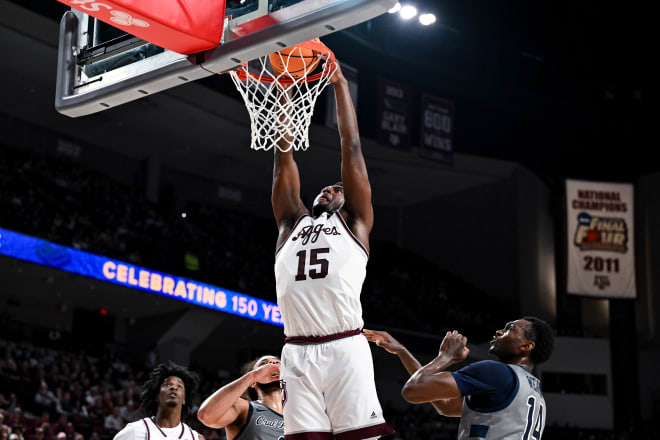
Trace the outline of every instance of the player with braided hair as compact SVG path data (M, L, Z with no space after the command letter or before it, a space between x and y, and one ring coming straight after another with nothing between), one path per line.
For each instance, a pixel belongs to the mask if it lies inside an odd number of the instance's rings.
M139 412L144 418L128 424L115 436L113 440L161 440L165 438L187 440L204 440L203 436L196 432L182 421L191 415L191 409L199 381L198 375L181 366L169 361L168 363L159 365L150 373L149 378L140 389L140 403Z

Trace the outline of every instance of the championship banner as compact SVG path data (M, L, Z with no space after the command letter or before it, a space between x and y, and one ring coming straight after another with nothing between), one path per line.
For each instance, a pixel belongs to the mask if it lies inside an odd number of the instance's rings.
M358 70L355 68L342 62L339 62L343 73L348 83L349 92L357 115L358 109ZM325 126L336 129L338 128L337 121L337 110L335 96L333 87L329 87L326 91L326 109Z
M412 92L408 86L379 78L378 84L379 88L378 103L378 140L385 145L407 150L410 150L411 104Z
M636 298L634 246L633 185L566 180L567 215L567 239L568 259L567 292L573 294L614 298Z
M453 159L453 138L454 116L454 106L452 102L427 94L422 94L420 150L420 154L425 157L448 163L452 163Z

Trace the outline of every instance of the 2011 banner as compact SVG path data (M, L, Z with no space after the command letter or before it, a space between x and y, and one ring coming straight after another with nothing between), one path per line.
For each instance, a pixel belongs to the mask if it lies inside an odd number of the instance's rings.
M567 238L568 260L567 292L573 294L615 298L636 298L634 242L633 185L624 184L566 180L567 217Z

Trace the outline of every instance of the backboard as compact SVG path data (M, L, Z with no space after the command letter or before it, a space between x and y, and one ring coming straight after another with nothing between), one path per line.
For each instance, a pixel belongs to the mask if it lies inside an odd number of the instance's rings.
M73 118L98 112L192 81L236 68L240 64L294 45L344 29L383 14L395 4L395 0L227 0L225 23L221 44L214 49L190 55L183 55L158 47L74 9L65 13L60 24L57 79L55 107L61 113Z

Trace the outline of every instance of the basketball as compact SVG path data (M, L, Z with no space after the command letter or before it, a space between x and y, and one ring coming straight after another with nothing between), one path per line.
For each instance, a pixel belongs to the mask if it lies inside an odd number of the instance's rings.
M294 46L283 50L270 54L269 59L274 72L278 76L283 73L295 79L302 78L308 73L312 71L317 67L320 60L317 51L307 48L299 46ZM311 41L320 42L319 38L316 38Z

